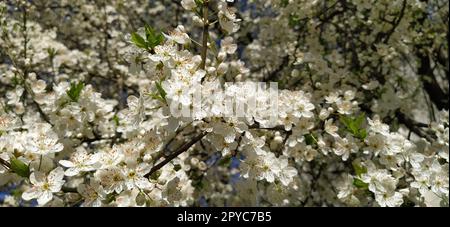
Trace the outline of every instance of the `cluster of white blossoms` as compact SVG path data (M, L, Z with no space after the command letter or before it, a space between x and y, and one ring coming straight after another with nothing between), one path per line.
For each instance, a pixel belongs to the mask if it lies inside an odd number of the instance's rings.
M448 84L447 25L448 1L429 1L382 0L374 4L369 0L325 1L265 0L199 0L127 2L112 0L102 5L96 1L82 0L78 2L9 0L0 2L0 194L0 206L249 206L449 206L449 140L448 89L439 84Z

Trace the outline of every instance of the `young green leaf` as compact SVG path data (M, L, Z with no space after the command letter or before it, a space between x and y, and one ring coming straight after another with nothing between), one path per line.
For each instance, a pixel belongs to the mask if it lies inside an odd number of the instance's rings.
M49 56L50 59L53 59L57 54L57 50L51 47L49 48L47 48L47 52Z
M30 173L29 166L27 165L23 162L18 159L17 159L13 157L11 160L11 170L18 175L22 177L29 177Z
M80 96L81 92L84 87L84 83L83 82L73 83L72 81L70 88L66 93L73 102L77 102Z
M353 181L353 185L358 188L361 189L368 189L369 184L364 182L361 180L357 178L356 177Z
M146 39L147 42L152 42L155 38L155 32L153 28L148 25L145 25L145 29Z
M305 136L304 134L305 141L307 145L310 145L317 144L317 141L315 137L313 136L315 135L310 134L306 134Z
M366 131L363 127L365 116L366 115L362 114L357 117L341 116L340 119L341 123L346 127L347 131L351 133L354 136L360 139L365 139L366 135L367 137L367 133Z
M352 165L357 176L360 177L362 176L360 175L367 173L367 168L358 164L359 163L353 162L352 161Z
M145 49L148 49L148 46L145 40L138 34L134 32L132 33L131 34L131 40L137 47Z
M200 6L204 4L203 0L194 0L194 1L198 7L199 6Z
M160 32L156 32L153 28L148 25L146 25L144 26L145 34L145 38L147 42L147 48L149 49L153 49L160 44L161 44L164 39L164 37L162 33Z
M165 101L166 101L166 97L167 93L166 92L163 88L161 84L161 82L156 82L155 85L156 83L156 87L161 98Z
M152 27L148 25L144 25L144 37L141 36L135 32L134 31L131 35L131 40L137 47L145 49L149 51L153 50L156 46L161 44L163 42L164 38L163 34L160 32L156 32Z
M156 47L156 46L161 44L164 40L164 37L162 33L158 33L160 34L157 34L155 38L153 44L152 42L153 47L152 48Z
M366 129L360 129L359 131L358 138L363 139L365 139L367 137L367 133Z
M300 17L296 15L289 15L288 25L291 27L294 27L299 24L300 20Z
M150 36L148 37L151 37L147 39L148 45L150 49L153 49L160 44L161 44L164 39L164 37L162 33L157 33L159 34L153 34Z
M114 115L112 119L117 127L118 125L119 127L119 117L116 115Z

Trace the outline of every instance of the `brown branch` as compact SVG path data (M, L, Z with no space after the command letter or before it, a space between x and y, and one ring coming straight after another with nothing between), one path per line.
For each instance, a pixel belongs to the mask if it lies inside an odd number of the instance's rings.
M24 73L25 79L26 79L28 75L28 71L26 63L27 55L27 46L28 42L27 27L27 11L26 4L28 3L25 3L23 7L23 22L22 29L24 40L23 44L24 52Z
M65 193L78 193L77 189L76 188L66 187L68 186L64 186L61 188L61 192L62 191Z
M156 165L151 169L149 173L148 173L143 177L148 177L160 169L165 165L182 153L186 151L192 146L199 141L205 136L207 135L207 132L201 132L201 133L193 138L187 143L178 148L178 149L169 155L161 162Z
M278 125L273 127L269 127L265 128L266 127L261 127L259 123L257 122L256 122L253 124L248 126L250 130L251 129L259 129L266 130L283 131L287 131L283 125Z
M440 110L445 109L449 110L449 101L448 94L442 89L433 72L431 65L430 59L428 55L425 51L427 47L426 44L420 44L415 46L416 50L415 53L417 57L420 61L420 65L418 69L417 68L417 73L420 77L423 84L423 88L428 94L431 100L436 106ZM423 12L421 16L418 20L418 25L423 26L427 18L426 12ZM429 3L425 0L422 0L422 2ZM448 32L447 34L447 40L448 38ZM446 78L449 78L448 74ZM448 80L447 85L448 87Z
M415 52L420 60L420 66L417 72L421 78L422 83L425 90L428 94L431 100L436 106L440 110L445 109L449 110L449 100L448 95L443 90L436 79L432 69L430 60L428 55L420 51ZM422 47L417 48L421 49Z
M417 135L423 138L424 138L430 142L433 142L435 139L431 136L422 130L421 127L425 127L428 125L421 123L415 122L414 120L409 118L404 114L400 111L396 111L396 116L399 122L405 125L406 127Z
M201 56L202 62L201 60L200 68L204 70L206 66L206 56L208 47L207 43L209 34L208 33L209 26L208 15L208 6L209 0L204 0L203 9L203 23L204 21L203 30L202 45Z
M298 49L300 48L300 42L301 36L300 32L297 36L297 44L296 44L294 52L283 57L282 61L280 64L274 71L270 72L268 76L263 79L263 82L268 82L278 78L279 77L279 73L287 66L289 66L290 62L290 56L294 56L294 59Z
M160 158L164 157L168 157L166 156L169 155L170 150L169 148L172 143L180 134L186 128L190 125L192 124L192 122L182 127L178 128L175 132L173 137L170 138L166 143L163 148L156 156L154 161L153 162L153 166Z
M11 167L10 163L5 160L1 158L0 159L0 164L9 170L11 169Z
M172 0L170 1L178 6L182 6L180 1Z
M393 26L387 33L384 40L384 43L387 43L389 40L391 36L400 23L400 22L404 16L407 1L405 0L404 0L402 4L402 6L399 17L397 19L394 23Z
M287 65L288 67L289 61L289 56L291 55L285 55L287 56L283 57L282 61L278 67L273 71L269 73L269 74L265 79L264 77L263 82L266 82L271 81L279 76L279 74Z
M405 126L412 132L421 137L426 139L427 141L432 142L436 140L432 137L432 136L422 129L422 128L426 128L430 126L429 125L421 122L418 122L410 118L398 109L395 113L395 116L399 123L403 124ZM361 111L362 110L367 113L372 114L373 112L367 104L362 104L361 106L360 104ZM392 122L392 118L388 120L384 119L386 120L384 122L388 124Z

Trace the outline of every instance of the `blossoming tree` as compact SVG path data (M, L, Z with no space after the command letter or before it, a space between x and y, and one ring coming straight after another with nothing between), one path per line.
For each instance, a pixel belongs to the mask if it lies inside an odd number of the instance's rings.
M175 0L144 1L102 0L91 1L8 0L0 2L0 187L2 206L332 206L449 206L449 124L448 1L442 0ZM248 84L258 84L267 89L246 89ZM174 114L179 107L192 114ZM275 110L265 105L276 98ZM242 108L242 115L228 114Z

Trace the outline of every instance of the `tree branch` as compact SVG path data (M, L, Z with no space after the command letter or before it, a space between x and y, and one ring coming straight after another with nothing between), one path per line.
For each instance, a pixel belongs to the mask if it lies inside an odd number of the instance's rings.
M5 160L1 158L0 159L0 164L9 170L11 169L11 167L10 163Z
M257 122L253 123L255 124L249 125L249 129L261 129L266 130L283 131L287 131L283 125L279 125L272 127L265 128L260 126L261 125Z
M384 43L387 43L389 40L391 36L400 23L400 22L404 16L407 1L405 0L404 0L402 4L402 6L399 17L397 19L394 23L393 26L387 33L384 40Z
M161 162L156 165L151 169L149 173L148 173L143 177L148 177L150 176L172 160L182 153L186 151L193 145L199 141L205 136L207 135L207 132L201 132L201 133L193 138L192 139L192 140L178 148L178 149L169 155Z
M415 122L415 121L409 118L404 114L400 111L398 110L396 113L397 118L399 122L403 124L409 129L417 135L423 138L424 138L430 142L433 142L434 140L430 135L423 131L420 127L427 127L427 125L422 123Z
M208 33L209 26L208 15L208 6L209 0L204 0L203 9L203 23L204 21L203 30L202 45L201 56L202 62L201 60L200 68L204 70L205 70L206 64L206 56L208 47L207 43L209 34Z
M419 51L415 52L420 60L420 66L418 69L418 73L421 78L422 83L425 90L428 94L430 98L439 110L445 109L449 110L449 101L448 94L446 94L440 86L434 75L428 55Z

